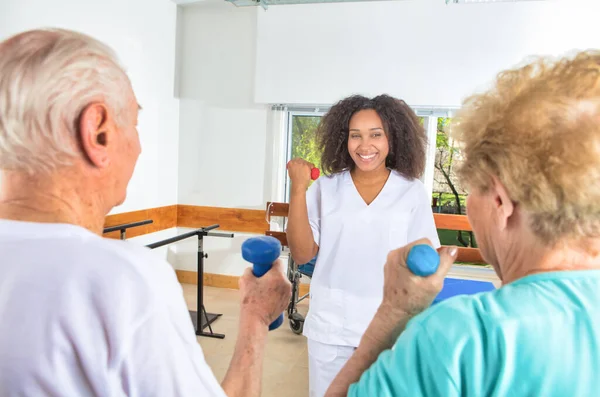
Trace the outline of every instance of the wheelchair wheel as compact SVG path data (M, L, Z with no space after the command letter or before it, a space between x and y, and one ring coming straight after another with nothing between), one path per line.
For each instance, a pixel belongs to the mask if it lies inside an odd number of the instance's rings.
M298 335L302 334L304 322L304 318L301 314L297 313L293 313L290 317L290 327L293 332Z

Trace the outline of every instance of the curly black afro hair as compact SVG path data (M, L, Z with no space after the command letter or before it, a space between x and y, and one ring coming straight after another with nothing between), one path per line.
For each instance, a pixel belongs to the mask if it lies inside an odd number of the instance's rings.
M419 178L424 172L426 157L427 135L418 117L412 109L403 101L387 95L382 95L372 98L356 95L344 99L333 106L327 114L323 116L317 131L318 144L322 153L321 162L321 167L326 174L332 174L347 170L351 170L355 165L347 149L349 130L349 123L352 116L359 111L367 109L372 109L376 111L381 119L389 144L389 153L385 163L387 167L395 170L408 179Z

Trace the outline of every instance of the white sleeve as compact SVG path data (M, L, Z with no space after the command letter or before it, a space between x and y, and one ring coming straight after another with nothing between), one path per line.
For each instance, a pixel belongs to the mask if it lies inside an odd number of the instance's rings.
M417 187L416 202L416 207L414 208L408 230L408 241L414 241L425 237L431 241L435 248L439 248L441 246L438 235L431 207L431 199L427 194L425 187L420 182Z
M171 288L163 297L172 302L163 304L159 303L153 313L137 326L129 339L129 347L126 351L120 371L121 383L126 395L134 397L156 396L207 397L227 397L206 362L195 335L192 323L183 298L183 293L179 296L173 296Z
M321 178L319 178L310 186L308 190L306 195L307 209L308 214L309 222L313 235L314 240L317 245L320 245L320 235L321 213Z
M205 360L201 350L195 338L191 341L181 335L186 332L194 334L192 327L184 327L180 329L175 329L176 325L168 319L153 316L141 325L133 335L131 348L125 358L120 372L121 382L126 395L133 397L156 396L168 396L195 397L199 396L216 397L227 397Z

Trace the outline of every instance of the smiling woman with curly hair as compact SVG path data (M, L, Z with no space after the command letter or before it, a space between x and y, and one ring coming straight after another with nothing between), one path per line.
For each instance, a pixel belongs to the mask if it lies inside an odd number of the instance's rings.
M382 300L383 286L383 268L388 252L421 238L428 238L438 248L439 242L428 195L419 178L424 171L427 140L425 132L416 114L405 102L387 95L381 95L371 99L363 96L351 96L337 103L323 118L318 128L317 137L322 153L321 165L326 176L320 178L308 189L313 165L301 159L294 159L287 166L292 185L287 235L292 254L297 263L307 263L316 257L315 270L312 278L310 308L304 328L304 334L308 339L310 397L322 397L331 382L353 352Z
M385 161L385 167L395 170L408 179L419 178L424 171L427 140L426 135L417 115L405 102L387 95L381 95L372 99L357 95L346 98L335 105L322 119L317 132L320 148L322 152L321 164L324 172L329 174L351 169L356 165L354 158L348 148L348 143L351 138L349 131L350 121L353 115L363 110L370 110L375 112L380 119L388 142L389 151Z

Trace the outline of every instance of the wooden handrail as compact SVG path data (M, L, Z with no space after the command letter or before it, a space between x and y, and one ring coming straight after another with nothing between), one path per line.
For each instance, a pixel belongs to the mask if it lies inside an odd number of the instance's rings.
M479 249L475 248L465 247L458 247L457 261L461 262L476 263L485 263L480 253ZM264 234L274 237L279 240L283 247L288 247L287 236L285 232L272 231L268 231Z
M466 216L462 215L443 214L433 213L434 217L436 228L441 229L468 231L472 231L472 228ZM267 210L269 218L274 216L279 217L287 217L289 210L289 203L269 202L267 204Z
M287 203L273 202L267 202L267 210L268 216L269 218L273 216L283 217L287 217L289 212L289 204Z
M472 228L466 216L462 215L442 214L434 213L434 219L437 229L442 229L462 231L472 231ZM479 249L467 247L458 247L457 261L461 262L478 263L485 263L483 258ZM268 218L275 216L278 217L287 217L289 210L289 203L268 202L266 207ZM266 234L277 238L283 246L288 247L286 232L267 231Z
M458 247L457 260L458 262L462 262L482 264L486 263L482 256L480 251L478 248L464 247Z
M272 231L268 231L265 233L267 236L271 236L274 237L279 240L283 247L289 247L287 239L287 234L284 232Z
M438 213L434 213L434 219L436 226L436 228L441 229L467 231L472 231L472 228L468 220L467 216L463 215L443 214Z

